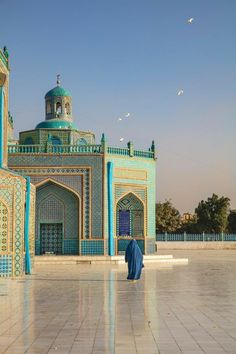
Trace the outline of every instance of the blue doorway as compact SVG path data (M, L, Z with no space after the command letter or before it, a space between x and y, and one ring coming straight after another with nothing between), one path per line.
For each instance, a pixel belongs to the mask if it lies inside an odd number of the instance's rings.
M119 210L119 236L130 236L130 210Z
M63 227L62 223L44 223L40 224L40 229L41 249L41 254L45 254L50 253L60 255L62 254L62 239Z

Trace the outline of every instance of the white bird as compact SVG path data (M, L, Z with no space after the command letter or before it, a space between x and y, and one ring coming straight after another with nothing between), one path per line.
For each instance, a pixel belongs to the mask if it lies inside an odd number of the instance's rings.
M178 96L183 95L184 92L182 88L181 90L179 90L177 94Z
M120 142L121 142L125 139L123 138L124 137L120 138Z
M122 121L122 118L120 117L119 116L118 121Z
M187 20L188 24L192 24L194 20L194 18L190 18Z
M130 113L127 113L125 116L127 119L130 115Z

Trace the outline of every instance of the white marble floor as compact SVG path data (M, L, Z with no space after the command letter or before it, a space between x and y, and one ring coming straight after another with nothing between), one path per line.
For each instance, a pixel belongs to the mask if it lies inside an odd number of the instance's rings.
M133 283L126 281L126 266L78 265L48 266L38 265L33 274L22 280L0 279L0 353L26 353L31 354L36 353L107 354L140 354L217 353L236 354L236 251L224 250L220 251L176 251L170 252L176 257L189 257L189 264L176 266L146 265L140 281Z

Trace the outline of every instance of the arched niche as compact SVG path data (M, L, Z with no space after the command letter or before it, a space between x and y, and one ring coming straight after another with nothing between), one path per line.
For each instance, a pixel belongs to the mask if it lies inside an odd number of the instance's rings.
M80 197L70 189L63 185L58 183L55 181L48 180L37 185L36 186L36 254L43 254L47 253L60 254L79 254L79 242L81 231L81 204Z
M53 112L52 102L51 101L47 101L46 104L46 114L52 114Z
M134 194L131 192L124 196L117 202L116 209L116 236L120 236L144 237L144 206L142 201Z
M56 114L62 114L62 105L61 101L58 100L56 103Z

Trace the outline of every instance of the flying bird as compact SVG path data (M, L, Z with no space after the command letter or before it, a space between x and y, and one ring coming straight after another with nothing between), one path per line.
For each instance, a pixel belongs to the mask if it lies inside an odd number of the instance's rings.
M183 95L184 92L182 88L181 90L179 90L177 94L178 96Z
M120 142L121 142L125 139L123 138L124 137L120 138Z
M119 116L118 121L122 121L122 118L120 117Z
M130 115L130 113L127 113L125 116L127 119Z
M194 20L194 18L190 18L187 20L188 24L192 24Z

